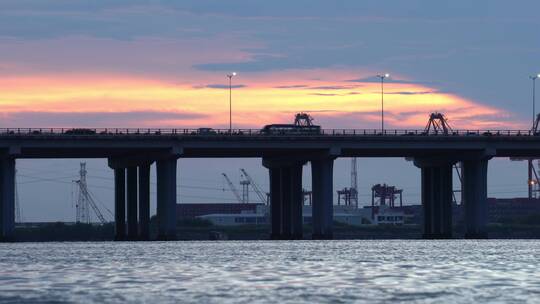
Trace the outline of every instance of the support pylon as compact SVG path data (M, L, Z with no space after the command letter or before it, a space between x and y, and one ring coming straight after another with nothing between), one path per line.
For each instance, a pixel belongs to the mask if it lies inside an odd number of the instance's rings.
M78 198L76 204L76 222L89 224L91 222L90 213L90 207L93 210L97 218L101 224L107 223L106 221L96 204L93 198L88 190L86 179L86 163L82 162L80 165L80 180L74 181L78 186Z
M78 181L74 181L79 185L78 198L76 202L76 222L79 223L86 223L86 224L90 223L90 217L88 199L86 193L88 192L83 190L86 188L86 163L80 163L80 178Z
M17 184L17 170L15 170L15 187L14 191L15 201L15 221L16 223L20 223L23 222L22 209L20 205L19 197L18 193Z

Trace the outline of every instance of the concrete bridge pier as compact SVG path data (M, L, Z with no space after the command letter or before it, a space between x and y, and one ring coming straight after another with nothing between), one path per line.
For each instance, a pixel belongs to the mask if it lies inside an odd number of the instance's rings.
M127 240L137 240L138 234L138 198L137 183L138 185L137 176L137 166L131 166L127 168L127 233Z
M487 238L487 180L488 162L489 158L479 158L481 159L463 161L462 191L462 195L465 212L465 223L466 229L465 234L465 238L476 239L480 239Z
M150 234L150 228L149 224L150 220L150 163L140 164L138 168L139 196L138 195L139 202L139 240L149 240Z
M126 170L123 168L114 168L114 174L115 202L115 241L121 241L126 239Z
M177 189L176 184L177 162L177 157L169 157L167 158L157 160L156 166L157 172L157 208L158 230L158 240L176 240L176 203Z
M452 237L452 166L454 162L444 159L429 159L419 158L414 160L415 165L421 169L421 197L423 208L424 219L423 226L423 238L428 239L447 239Z
M312 173L312 193L313 197L312 210L312 227L313 225L312 239L333 239L333 231L332 227L333 223L333 167L334 157L328 157L311 161Z
M114 168L115 184L115 240L129 240L133 241L138 240L149 240L150 196L149 197L150 174L150 169L151 161L143 157L124 157L120 158L109 158L109 167ZM127 216L127 232L126 229L126 214Z
M302 167L306 160L291 159L284 157L282 158L263 158L263 165L269 169L270 179L270 197L271 239L283 240L302 239L303 237L302 204L303 200L302 193Z
M0 161L0 241L12 241L14 238L15 216L15 158L2 158Z

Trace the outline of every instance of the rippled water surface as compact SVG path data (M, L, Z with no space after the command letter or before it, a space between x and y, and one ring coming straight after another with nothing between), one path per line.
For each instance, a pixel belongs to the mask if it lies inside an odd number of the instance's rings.
M151 302L216 303L289 302L293 303L348 302L444 302L448 303L497 302L540 302L540 241L463 241L386 241L315 241L185 242L99 243L28 243L0 244L0 302Z

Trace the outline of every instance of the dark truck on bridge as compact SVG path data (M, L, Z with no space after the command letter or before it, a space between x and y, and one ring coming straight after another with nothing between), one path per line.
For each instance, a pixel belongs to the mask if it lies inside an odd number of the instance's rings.
M265 126L261 129L261 133L267 135L278 135L299 134L321 134L321 130L320 126L299 126L292 124L271 124Z
M92 135L96 134L96 131L92 129L82 128L72 128L74 129L69 129L64 132L64 134L79 135Z
M313 118L309 115L305 113L299 113L295 115L295 120L293 124L272 124L264 126L261 130L261 134L270 135L280 135L303 134L321 134L321 127L313 124Z

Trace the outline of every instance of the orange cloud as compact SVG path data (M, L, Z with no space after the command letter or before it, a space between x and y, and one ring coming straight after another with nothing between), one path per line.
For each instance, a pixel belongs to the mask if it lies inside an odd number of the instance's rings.
M0 106L5 116L11 113L32 112L51 113L50 121L42 117L43 126L58 126L53 113L73 113L98 112L111 113L148 112L191 113L197 115L183 116L181 120L171 117L148 120L135 115L132 121L122 119L123 126L166 127L223 127L228 125L229 102L228 97L227 81L225 75L197 74L191 82L180 85L168 80L131 77L120 75L64 75L0 78ZM320 70L298 71L291 70L280 73L252 73L235 77L233 82L245 86L233 89L233 121L236 127L260 127L266 123L289 122L293 113L303 111L310 112L326 128L370 128L379 126L381 101L380 84L371 82L348 82L344 80L359 77L357 73L339 70ZM486 129L523 127L518 123L514 122L510 113L465 99L453 94L439 93L433 87L411 83L386 83L385 88L385 123L390 128L423 128L430 112L444 112L455 129L473 128ZM208 84L219 84L213 88Z

